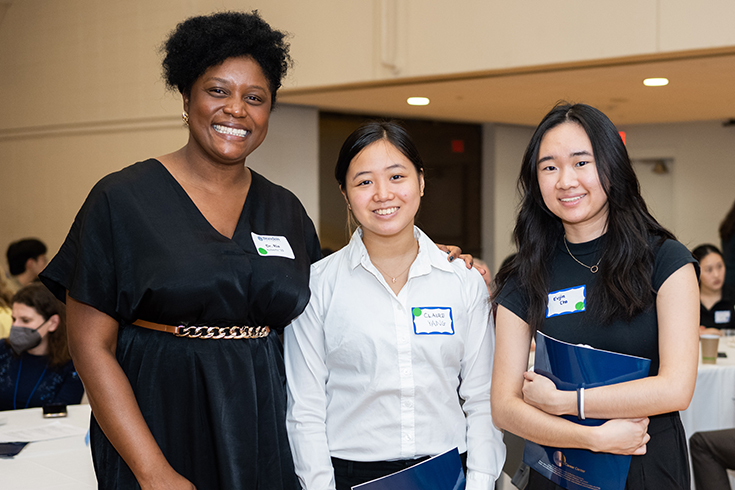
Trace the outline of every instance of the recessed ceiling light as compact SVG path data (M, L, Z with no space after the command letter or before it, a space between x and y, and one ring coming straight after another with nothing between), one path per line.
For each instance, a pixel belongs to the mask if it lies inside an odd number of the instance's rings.
M410 97L406 100L409 105L418 106L423 106L427 105L431 102L428 98L424 97Z
M648 78L643 81L643 82L645 86L655 87L660 86L664 86L668 84L669 80L666 78Z

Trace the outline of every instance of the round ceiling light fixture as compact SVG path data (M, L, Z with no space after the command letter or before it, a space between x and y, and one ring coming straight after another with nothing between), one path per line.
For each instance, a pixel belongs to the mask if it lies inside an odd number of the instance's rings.
M408 104L414 106L424 106L428 105L430 102L429 98L423 97L410 97L406 100Z
M656 87L668 85L669 81L667 78L648 78L643 81L643 82L645 86L654 87Z

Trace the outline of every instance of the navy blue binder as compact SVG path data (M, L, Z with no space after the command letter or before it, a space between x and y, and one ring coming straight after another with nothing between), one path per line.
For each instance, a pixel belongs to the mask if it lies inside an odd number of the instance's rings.
M446 452L431 458L411 467L378 479L352 487L353 490L465 490L465 478L458 449L455 448Z
M534 371L551 379L559 390L575 390L580 387L591 388L643 378L648 375L651 361L644 358L595 349L590 347L566 343L537 332ZM557 448L539 445L527 440L523 458L524 463L557 484L570 490L621 490L625 487L631 456L597 453L582 449ZM601 426L606 420L592 419L579 420L576 416L564 416L567 420L590 426Z

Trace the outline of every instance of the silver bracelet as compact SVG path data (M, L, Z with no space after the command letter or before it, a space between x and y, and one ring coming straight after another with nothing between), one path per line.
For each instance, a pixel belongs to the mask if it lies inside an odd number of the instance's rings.
M585 420L584 407L584 394L585 388L581 387L577 389L577 398L578 420Z

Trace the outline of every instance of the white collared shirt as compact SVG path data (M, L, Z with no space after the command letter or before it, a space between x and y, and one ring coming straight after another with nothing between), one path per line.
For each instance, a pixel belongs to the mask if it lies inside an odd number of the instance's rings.
M476 269L468 270L462 261L448 262L446 255L416 226L413 231L419 243L419 252L410 269L407 283L396 296L368 256L359 229L345 248L312 265L310 281L311 299L304 312L285 330L285 361L288 384L287 426L297 474L305 490L335 489L331 457L357 461L384 461L436 455L454 447L468 454L467 490L490 489L500 473L506 453L501 434L491 421L490 391L494 333L485 283Z

